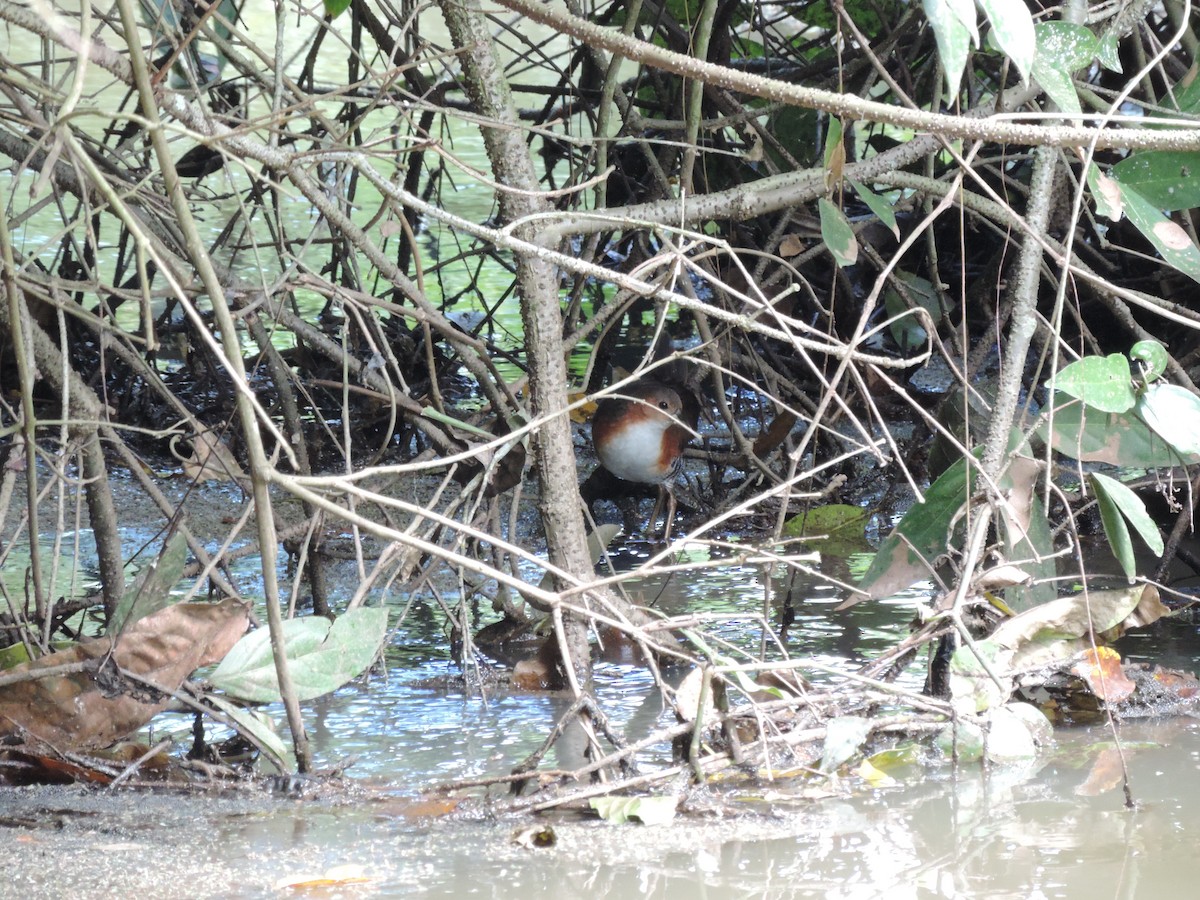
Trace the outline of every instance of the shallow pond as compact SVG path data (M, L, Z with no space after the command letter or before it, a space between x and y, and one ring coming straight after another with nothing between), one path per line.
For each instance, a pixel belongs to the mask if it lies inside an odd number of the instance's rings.
M689 792L685 805L692 813L667 826L610 825L567 812L542 817L558 834L553 848L524 849L514 838L530 821L480 813L466 819L414 800L418 791L437 783L506 773L537 747L567 702L560 696L501 693L481 697L427 685L455 670L445 658L441 618L420 608L411 612L390 647L387 672L305 706L318 765L331 767L350 759L350 790L306 800L266 793L203 795L75 788L12 789L0 793L0 862L7 874L0 896L141 896L160 898L304 896L661 897L971 897L1188 896L1200 864L1193 850L1200 819L1200 724L1190 719L1125 723L1121 728L1137 808L1129 812L1111 772L1111 738L1103 728L1059 729L1056 746L1028 764L983 768L938 763L901 770L893 787L869 790L854 778L816 796L784 781L732 800L717 790ZM868 604L835 613L836 596L811 586L789 586L798 600L787 647L792 655L845 667L890 645L911 616L911 601ZM645 586L663 607L735 614L725 625L732 640L756 640L763 593L752 567ZM600 662L596 676L603 707L630 738L637 738L668 720L645 669L621 662ZM1124 643L1127 655L1196 670L1196 627L1172 620ZM348 866L364 881L299 892L278 887L283 881ZM651 753L642 762L653 767L664 755Z

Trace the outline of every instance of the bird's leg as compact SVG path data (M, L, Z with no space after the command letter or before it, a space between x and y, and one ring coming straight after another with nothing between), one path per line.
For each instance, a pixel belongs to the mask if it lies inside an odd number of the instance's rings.
M656 527L658 516L665 503L666 509L663 530L662 543L668 544L677 507L677 502L672 490L666 483L660 483L658 489L658 497L649 522L648 531L652 536Z

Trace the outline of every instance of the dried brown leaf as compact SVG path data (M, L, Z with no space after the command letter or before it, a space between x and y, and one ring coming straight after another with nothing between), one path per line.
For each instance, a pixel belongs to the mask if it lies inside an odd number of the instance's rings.
M118 668L149 681L163 692L174 692L196 668L220 661L250 625L247 605L228 598L220 603L184 603L169 607L137 621L118 637L114 648L111 638L89 640L9 670L8 675L38 671L76 662L95 662L95 668L86 672L47 676L9 685L0 697L0 736L27 733L59 749L105 747L138 729L169 704L170 697L120 676Z
M1110 647L1098 647L1084 653L1083 658L1071 665L1071 672L1086 682L1090 690L1096 697L1109 703L1119 703L1129 697L1136 688L1135 684L1127 677L1121 665L1120 655Z
M1093 764L1086 781L1075 789L1076 794L1082 796L1097 796L1114 789L1122 783L1124 776L1124 771L1120 753L1114 748L1106 748L1099 753Z

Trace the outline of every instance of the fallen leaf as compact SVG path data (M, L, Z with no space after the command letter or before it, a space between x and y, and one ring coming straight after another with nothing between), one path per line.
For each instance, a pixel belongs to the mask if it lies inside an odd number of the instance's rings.
M1086 682L1089 688L1096 697L1109 703L1119 703L1129 697L1135 691L1135 685L1125 674L1121 666L1120 655L1110 647L1098 647L1084 652L1083 658L1072 665L1070 671Z
M174 692L195 669L220 661L249 627L249 606L229 598L219 603L183 603L164 609L130 624L115 641L108 637L86 641L11 669L6 675L36 672L70 663L93 662L95 669L63 675L51 675L6 686L0 699L0 736L27 733L60 749L106 747L137 730L170 703L169 696L122 677L119 669L147 679L164 692Z
M190 436L188 440L192 447L191 454L185 454L177 448L179 435L172 436L170 443L170 451L182 465L185 475L196 481L206 480L248 482L247 476L241 469L229 447L214 432L202 432Z
M1098 754L1090 770L1087 780L1075 789L1074 794L1081 796L1097 796L1112 790L1122 783L1124 776L1124 770L1120 753L1114 748L1106 748Z
M789 234L784 236L780 243L778 252L780 256L786 259L800 255L806 248L805 242L798 236L794 234Z
M274 886L276 890L289 889L295 891L358 884L369 884L372 879L367 877L364 866L351 864L331 868L322 873L305 873L286 877L277 881Z
M547 825L536 825L519 829L513 835L513 842L525 849L541 849L555 846L557 842L557 836L553 828Z
M1153 679L1165 689L1171 692L1180 699L1189 699L1195 697L1200 691L1200 682L1193 676L1184 672L1156 668L1153 673Z

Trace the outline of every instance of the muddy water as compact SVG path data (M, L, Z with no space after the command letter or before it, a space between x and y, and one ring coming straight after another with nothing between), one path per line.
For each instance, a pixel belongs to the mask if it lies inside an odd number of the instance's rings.
M688 799L696 814L669 826L614 826L575 817L550 817L559 839L553 848L527 851L513 840L525 822L481 815L472 821L449 821L412 802L417 791L438 782L507 772L537 747L566 702L560 697L502 694L483 697L428 686L432 679L454 673L437 616L412 611L390 647L386 677L350 686L306 706L319 766L354 760L347 773L355 788L332 798L301 800L276 795L189 797L75 788L11 790L0 793L0 897L137 896L169 898L283 896L281 881L349 865L366 882L307 892L321 897L832 897L1186 897L1200 878L1200 790L1200 724L1188 719L1127 723L1120 728L1137 808L1126 811L1118 783L1105 774L1112 738L1102 728L1059 730L1056 747L1029 764L984 769L936 763L898 772L896 786L872 791L852 782L812 800L784 782L737 801L701 792ZM911 615L911 599L833 612L837 597L814 585L776 583L772 619L789 590L798 617L787 638L791 655L847 666L888 646ZM732 614L723 631L731 640L755 643L764 593L757 569L734 567L643 587L664 608ZM603 706L631 739L667 721L648 674L619 660L599 664L598 683ZM1125 652L1158 662L1167 649L1178 654L1168 663L1195 670L1196 627L1168 621L1147 636L1126 641ZM648 768L663 761L665 749L640 760Z
M1195 847L1200 820L1195 794L1200 740L1194 722L1129 725L1123 731L1138 808L1126 811L1118 790L1097 796L1078 796L1102 733L1086 730L1060 734L1057 750L1036 764L990 771L922 771L891 789L806 802L767 798L754 813L654 827L556 822L557 846L543 850L522 850L512 839L520 823L500 820L454 823L414 817L410 807L377 787L352 804L259 799L181 798L63 789L7 792L2 802L0 860L6 874L0 893L4 897L135 896L170 898L281 896L282 880L353 865L366 884L306 893L324 897L774 897L874 898L879 897L1190 897L1200 872Z

